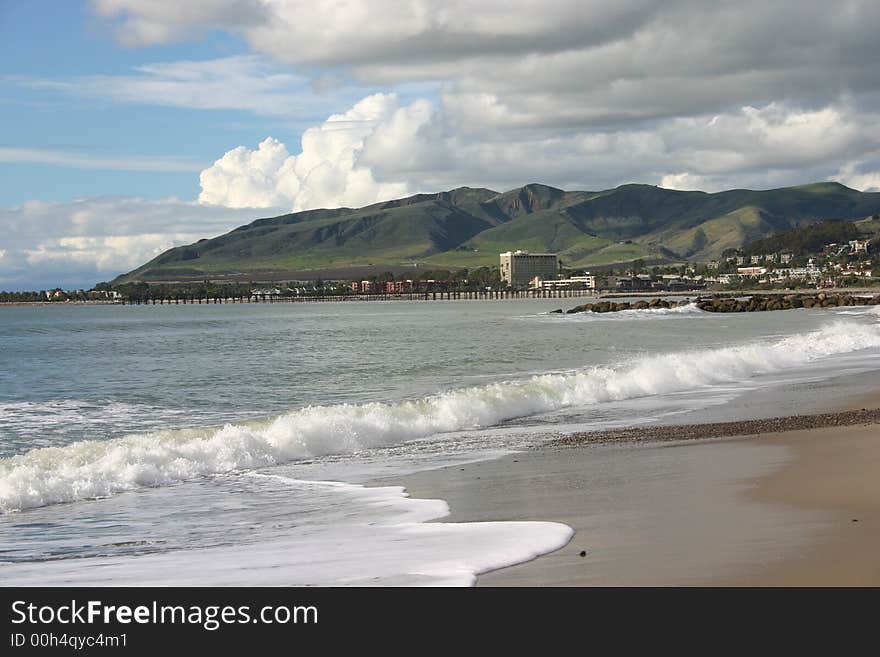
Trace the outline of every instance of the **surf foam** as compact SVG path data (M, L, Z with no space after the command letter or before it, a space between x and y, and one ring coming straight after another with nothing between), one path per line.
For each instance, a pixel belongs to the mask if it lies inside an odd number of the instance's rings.
M268 477L296 493L322 497L330 509L345 508L344 513L330 514L331 521L303 524L272 539L229 545L143 554L44 560L4 564L4 583L9 585L218 586L276 586L280 585L345 586L397 585L472 586L478 574L531 559L564 546L571 538L574 530L563 524L551 522L509 522L429 523L450 513L444 500L410 498L401 486L372 487L329 481L309 481L250 472L254 477Z
M308 407L262 422L226 425L222 427L176 429L134 434L106 441L82 441L62 447L42 448L0 460L0 510L5 512L109 495L131 489L166 485L203 476L247 470L319 456L392 445L445 432L490 426L502 421L563 408L636 398L736 381L804 365L827 356L880 347L880 325L838 321L813 332L793 335L773 342L647 356L614 366L593 367L571 373L538 375L525 380L464 388L425 398L395 403L374 403Z
M595 313L591 312L577 313L571 316L566 315L567 318L573 317L580 318L605 319L648 319L664 317L691 316L705 316L706 313L697 307L696 304L691 303L686 305L669 308L651 308L637 309L633 308L614 312L602 313Z

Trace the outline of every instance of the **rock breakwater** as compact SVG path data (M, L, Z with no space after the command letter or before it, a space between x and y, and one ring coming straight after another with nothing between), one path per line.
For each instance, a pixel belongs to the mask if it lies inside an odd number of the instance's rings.
M762 295L753 295L749 297L737 298L730 297L724 298L698 298L696 302L697 307L707 312L756 312L805 308L827 308L857 306L876 305L880 304L880 294L872 297L864 296L855 296L847 294L820 292L816 294Z
M872 296L863 296L829 292L819 292L815 294L773 294L769 295L731 296L716 295L709 297L699 297L695 299L671 300L659 298L629 302L601 301L579 305L564 312L568 314L587 312L600 313L618 312L629 310L652 310L669 309L691 305L707 312L723 313L734 312L757 312L806 308L825 308L876 305L880 305L880 294Z
M689 305L693 303L691 299L686 299L678 301L659 298L655 298L649 301L643 300L635 302L627 302L601 301L593 303L579 305L566 311L567 314L571 314L583 312L605 313L610 312L617 312L627 310L643 310L666 309Z

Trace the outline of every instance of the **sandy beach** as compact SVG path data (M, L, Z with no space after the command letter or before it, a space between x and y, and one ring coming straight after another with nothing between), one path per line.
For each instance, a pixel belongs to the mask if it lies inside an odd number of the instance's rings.
M810 543L772 567L758 567L726 583L748 585L815 586L880 586L880 481L877 476L880 466L880 425L867 425L799 431L763 436L768 442L792 448L795 453L795 459L770 476L759 479L749 495L755 500L805 509L821 509L831 517L830 526L815 535Z
M880 400L873 396L850 399L848 409L811 415L693 425L640 427L626 430L567 436L542 447L495 460L415 474L403 482L414 497L440 497L450 502L451 514L445 521L550 520L566 523L576 531L568 546L527 563L480 575L479 586L693 585L756 586L875 586L880 584L880 518ZM873 401L872 408L852 408Z

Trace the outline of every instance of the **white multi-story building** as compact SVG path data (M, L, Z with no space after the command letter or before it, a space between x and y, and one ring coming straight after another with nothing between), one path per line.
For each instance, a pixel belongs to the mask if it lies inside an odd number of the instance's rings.
M511 287L525 287L529 285L530 281L536 277L543 279L556 279L559 267L558 254L545 253L533 254L526 251L517 250L500 254L500 270L501 278Z
M555 279L549 279L545 280L540 277L536 277L531 280L529 284L531 289L579 289L596 290L596 276L589 274L581 276L573 276L569 278Z

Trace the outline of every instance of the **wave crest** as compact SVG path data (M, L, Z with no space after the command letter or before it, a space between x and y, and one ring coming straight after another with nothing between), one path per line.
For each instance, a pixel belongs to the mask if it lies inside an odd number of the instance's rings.
M62 447L42 448L0 460L0 510L5 512L82 499L101 497L135 488L166 485L202 476L252 469L301 459L391 445L444 432L490 426L502 421L563 408L686 390L702 386L735 381L804 364L826 356L880 347L880 324L869 325L838 321L814 332L794 335L774 342L648 356L615 366L593 367L572 373L539 375L525 380L458 389L426 398L395 403L348 404L302 408L267 421L202 428L173 429L136 434L105 441L82 441Z

